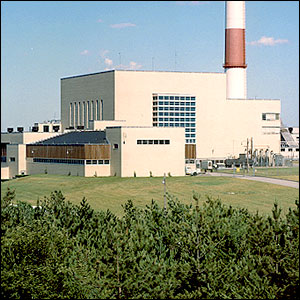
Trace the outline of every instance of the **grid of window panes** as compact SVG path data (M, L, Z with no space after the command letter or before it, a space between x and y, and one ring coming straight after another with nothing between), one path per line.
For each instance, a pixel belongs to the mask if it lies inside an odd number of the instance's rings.
M185 142L188 144L196 144L196 96L170 95L165 95L153 94L153 126L160 127L185 127Z

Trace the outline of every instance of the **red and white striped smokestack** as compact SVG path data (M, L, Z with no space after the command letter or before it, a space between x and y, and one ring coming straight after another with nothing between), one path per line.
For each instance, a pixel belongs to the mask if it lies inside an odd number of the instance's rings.
M225 68L226 76L226 95L227 99L247 99L246 68L247 66L245 62L245 1L226 1L225 7L226 15L225 42L225 62L223 66Z

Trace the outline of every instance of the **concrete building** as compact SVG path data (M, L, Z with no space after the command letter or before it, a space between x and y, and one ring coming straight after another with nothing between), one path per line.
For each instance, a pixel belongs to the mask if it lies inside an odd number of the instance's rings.
M280 152L280 101L267 99L226 99L226 73L196 73L174 72L132 71L116 70L111 71L61 79L61 120L63 129L72 127L79 122L85 129L89 129L88 125L95 121L95 125L100 122L102 114L108 120L122 122L126 126L150 126L168 129L175 127L185 128L185 147L195 147L195 158L203 159L207 158L212 159L226 158L230 155L237 156L245 151L245 141L253 136L254 148L272 150L275 154ZM94 109L96 101L101 104L102 111L98 121L98 114L91 113ZM74 111L83 112L72 116Z

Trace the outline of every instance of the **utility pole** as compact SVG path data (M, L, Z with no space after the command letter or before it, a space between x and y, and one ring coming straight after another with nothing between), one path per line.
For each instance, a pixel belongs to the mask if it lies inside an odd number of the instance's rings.
M162 182L164 185L164 209L166 213L166 175L164 172L164 177Z
M247 170L247 174L248 172L249 161L248 158L248 153L249 149L248 151L249 147L249 140L247 137L247 149L246 156Z

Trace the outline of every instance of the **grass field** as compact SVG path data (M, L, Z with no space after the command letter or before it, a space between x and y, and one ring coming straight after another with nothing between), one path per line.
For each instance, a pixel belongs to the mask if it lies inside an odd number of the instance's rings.
M298 166L296 167L288 167L290 168L284 167L278 167L274 168L270 167L266 168L267 167L256 167L255 170L255 176L259 176L266 177L281 179L287 180L298 181L299 183L299 168ZM251 176L253 175L253 170L254 169L250 168L248 173L244 170L241 169L240 172L236 172L235 174L239 174L243 175L243 174ZM233 174L234 171L231 169L224 169L226 170L221 170L217 172L228 173Z
M45 196L49 196L52 191L57 190L61 190L67 200L78 205L85 196L93 209L100 210L110 210L121 217L123 210L121 206L130 198L136 206L143 207L151 202L152 198L162 206L164 202L164 186L162 183L162 177L136 178L100 177L87 178L74 176L64 176L43 174L41 175L32 175L4 182L1 183L1 196L5 193L7 186L16 190L16 199L28 202L35 205L38 198L42 199ZM220 198L224 204L246 208L253 212L258 211L263 214L270 214L275 199L285 212L290 207L294 207L295 200L299 198L298 194L299 190L282 186L227 177L217 177L187 176L185 177L167 177L166 182L167 192L186 204L194 203L192 197L194 191L200 195L200 203L204 203L207 195L216 198Z

